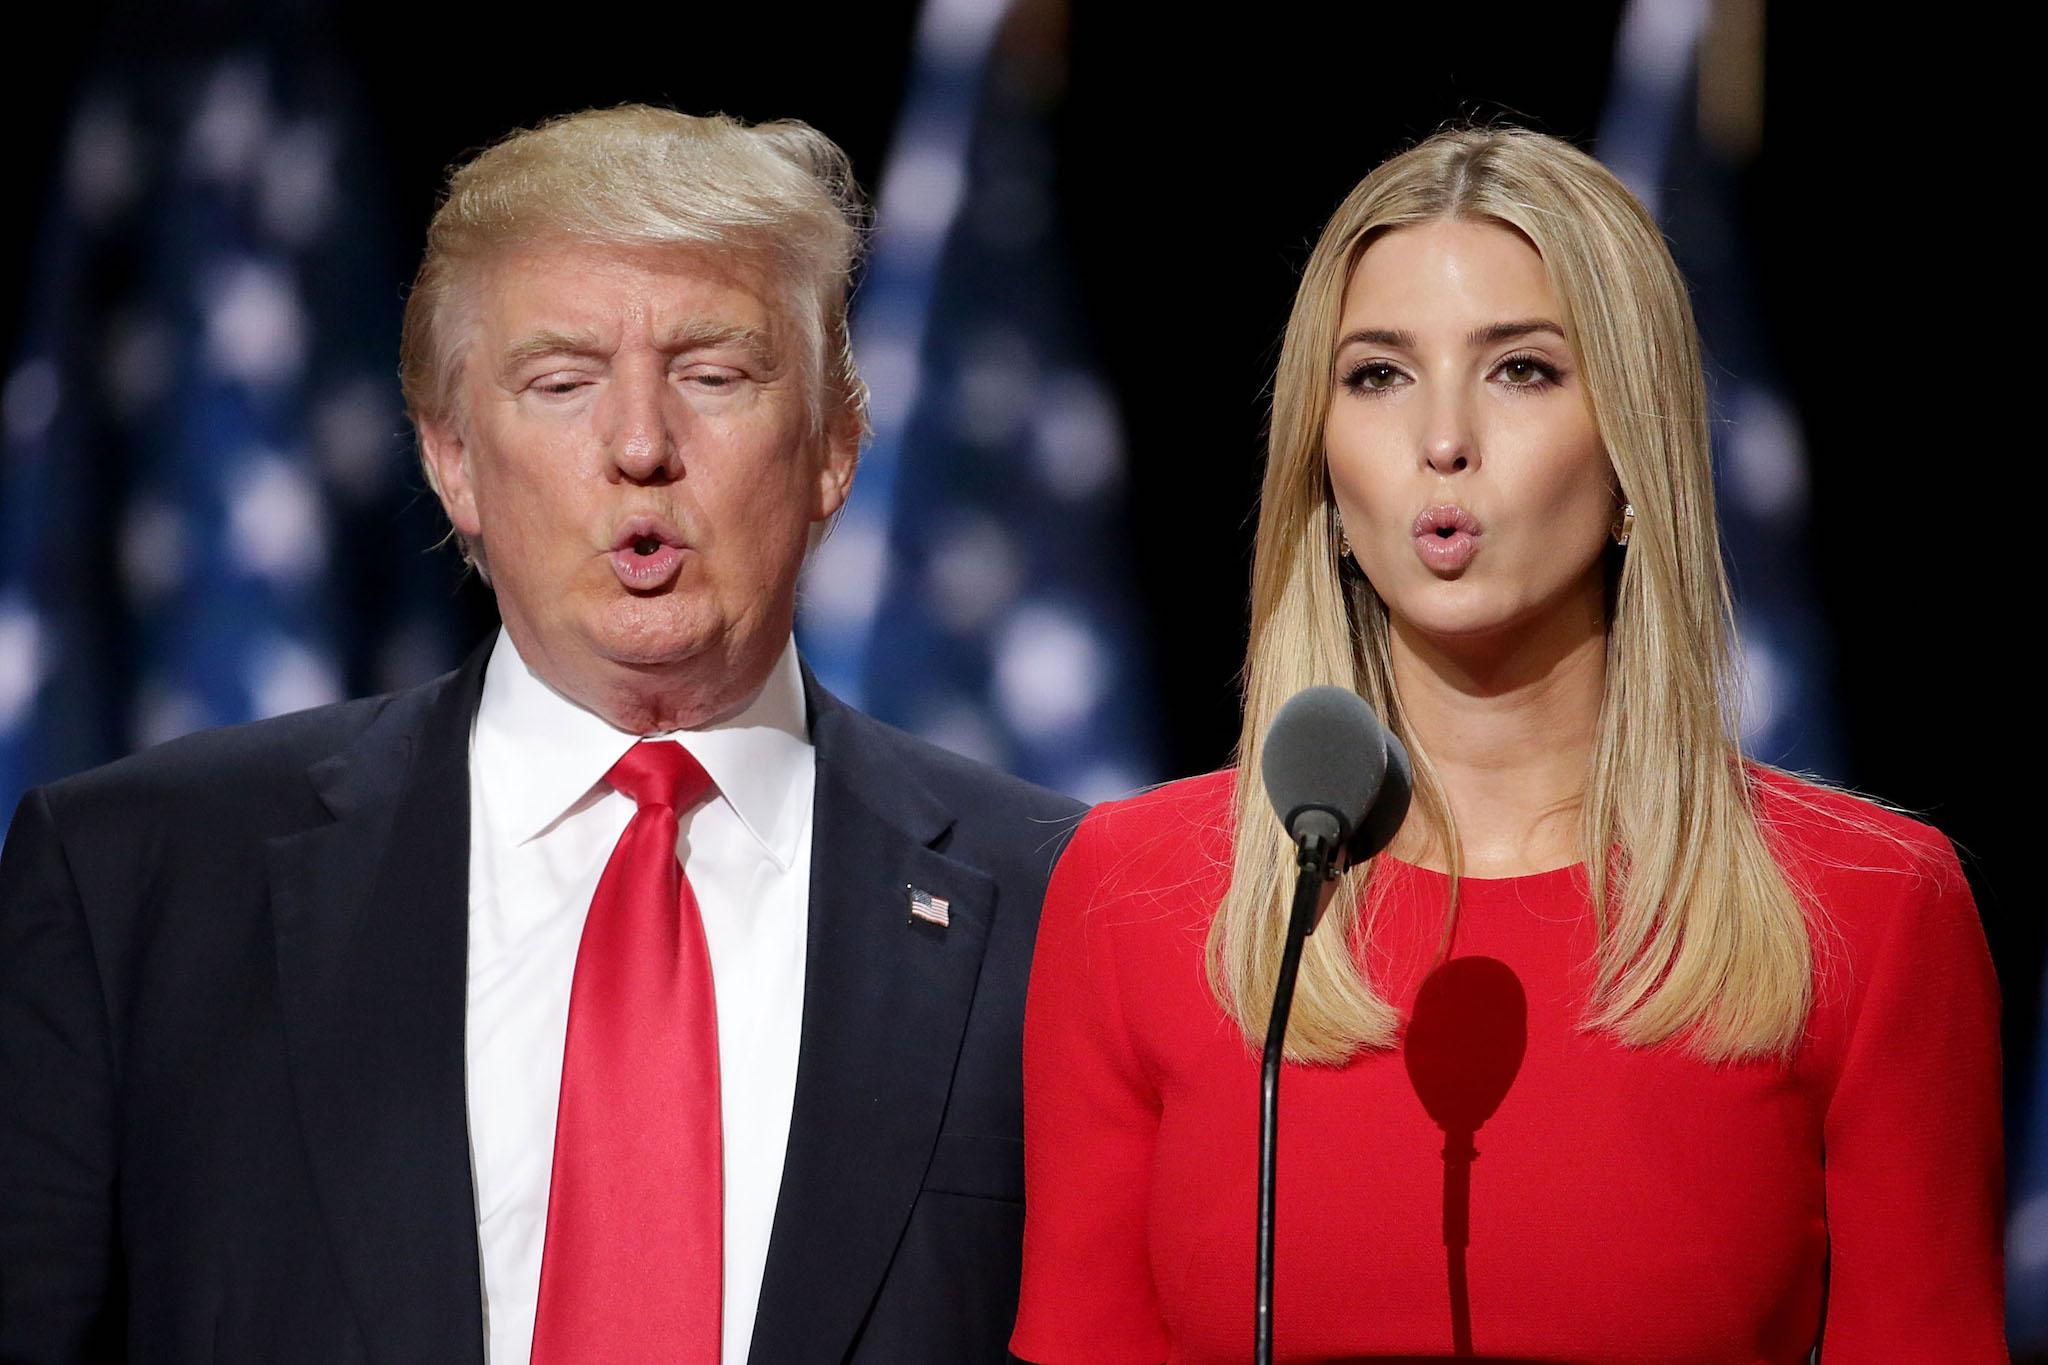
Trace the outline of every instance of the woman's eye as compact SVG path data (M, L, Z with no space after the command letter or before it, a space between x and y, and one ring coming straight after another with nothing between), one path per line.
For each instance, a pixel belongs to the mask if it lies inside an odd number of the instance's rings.
M1380 392L1395 386L1400 382L1400 372L1392 365L1384 362L1368 361L1355 366L1345 375L1344 384L1353 391Z
M1512 356L1501 362L1496 371L1511 387L1526 388L1542 388L1558 382L1559 371L1547 362L1532 356Z

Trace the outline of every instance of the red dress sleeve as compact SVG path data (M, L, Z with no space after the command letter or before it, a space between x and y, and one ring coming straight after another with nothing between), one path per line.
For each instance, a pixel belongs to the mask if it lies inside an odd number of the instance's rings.
M1102 821L1086 818L1055 869L1045 898L1027 1000L1024 1039L1026 1213L1020 1310L1010 1350L1037 1365L1155 1365L1168 1357L1168 1341L1151 1276L1146 1234L1159 1104L1126 1027L1115 962L1111 907L1102 885Z
M1860 958L1852 953L1854 1015L1824 1125L1824 1170L1830 1258L1821 1358L1824 1365L1925 1360L1980 1362L2007 1360L2002 1319L2000 1069L1998 988L1978 913L1952 849L1938 832L1923 830L1933 846L1901 880L1902 894Z

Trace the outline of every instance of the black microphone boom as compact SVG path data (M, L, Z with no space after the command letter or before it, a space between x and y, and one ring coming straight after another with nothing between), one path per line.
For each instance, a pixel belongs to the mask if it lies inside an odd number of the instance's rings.
M1318 686L1299 692L1281 707L1263 742L1261 774L1277 815L1297 847L1297 878L1265 1044L1262 1068L1256 1279L1255 1365L1271 1365L1273 1341L1272 1300L1276 1181L1278 1090L1286 1034L1302 949L1320 914L1323 885L1349 865L1373 855L1393 840L1407 811L1412 787L1411 763L1401 743L1385 729L1368 703L1346 687Z

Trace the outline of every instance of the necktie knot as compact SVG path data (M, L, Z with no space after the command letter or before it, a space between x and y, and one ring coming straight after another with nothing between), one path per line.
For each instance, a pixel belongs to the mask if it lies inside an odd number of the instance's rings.
M673 741L637 742L607 773L604 780L644 808L651 805L667 807L680 815L701 800L714 787L711 779L699 762L681 745Z

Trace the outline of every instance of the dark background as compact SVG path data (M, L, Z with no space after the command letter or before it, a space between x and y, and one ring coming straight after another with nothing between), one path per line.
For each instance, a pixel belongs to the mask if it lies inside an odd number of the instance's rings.
M2023 255L2003 240L2006 186L2025 175L2026 140L1987 108L2005 39L1928 17L1877 32L1849 31L1828 7L1777 3L1767 13L1763 143L1740 177L1741 221L1766 338L1804 424L1812 475L1810 554L1833 643L1844 770L1829 775L1934 820L1962 846L2005 988L2010 1108L2027 1089L2042 973L2043 928L2017 852L2032 804L2006 775L2034 746L2033 687L2012 664L2040 616L2019 565L2029 534L2022 481L2041 443L2016 438L2041 386L2024 354L1975 322L1979 311L2022 311ZM1098 359L1121 398L1129 455L1128 532L1152 644L1173 774L1222 765L1232 747L1253 505L1269 375L1298 269L1325 215L1373 163L1449 119L1504 116L1589 144L1605 97L1619 5L1460 7L1320 9L1276 2L1205 21L1133 22L1127 5L1082 5L1072 17L1057 141L1064 236ZM807 8L506 7L456 23L415 5L138 7L82 4L43 13L44 37L11 44L6 85L15 198L0 241L0 341L13 356L40 217L79 80L112 55L200 53L266 30L327 50L355 74L388 179L363 189L390 205L392 260L412 263L445 166L512 127L580 107L632 100L814 122L846 147L870 190L878 184L907 78L917 7L889 1ZM482 631L489 606L472 592L466 603Z

